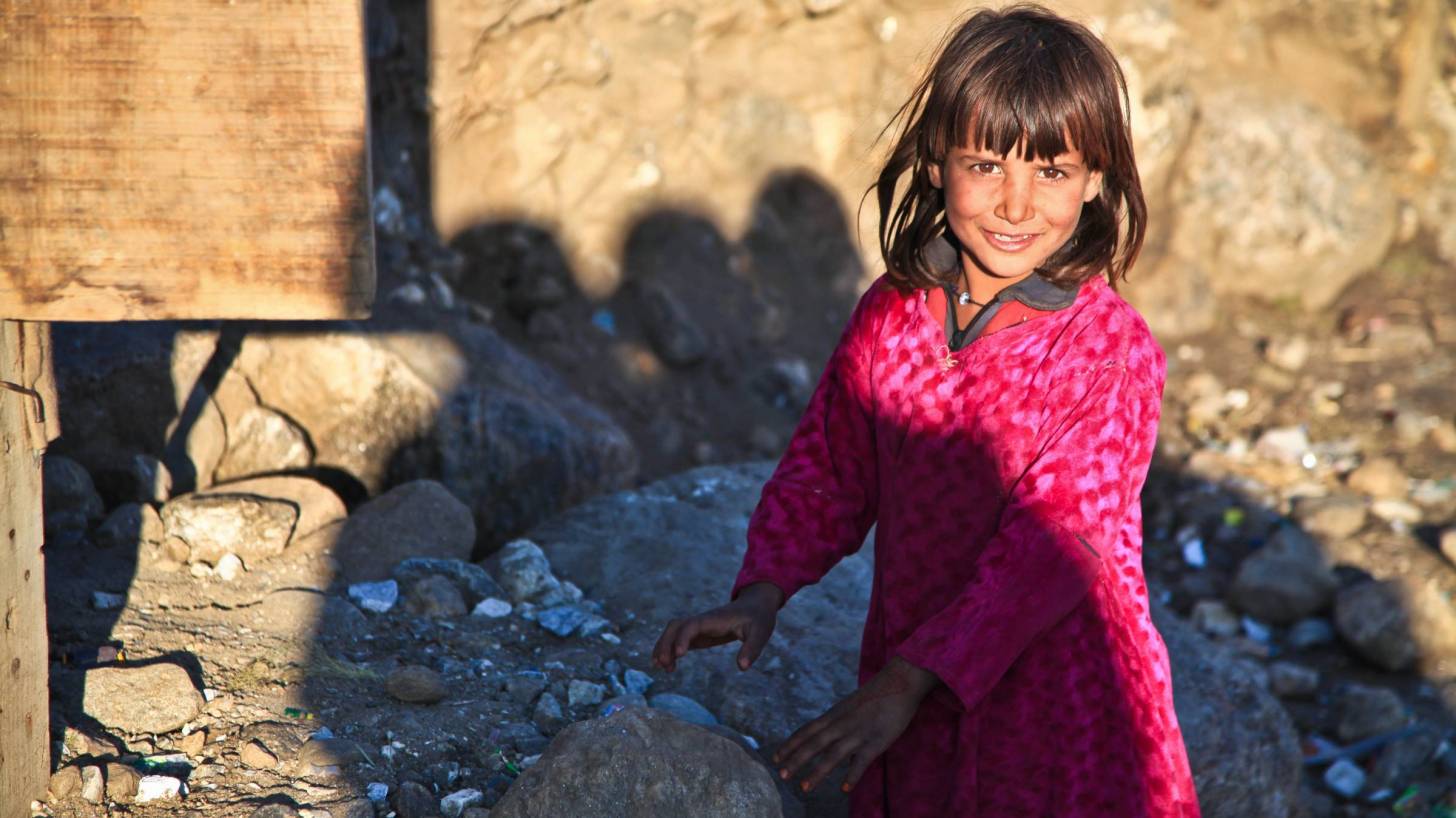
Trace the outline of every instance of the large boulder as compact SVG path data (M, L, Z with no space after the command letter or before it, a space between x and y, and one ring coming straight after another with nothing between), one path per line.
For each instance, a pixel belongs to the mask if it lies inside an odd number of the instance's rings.
M1286 711L1261 683L1257 669L1228 649L1211 642L1161 606L1153 606L1154 622L1166 642L1172 668L1175 706L1195 780L1195 787L1204 818L1246 818L1250 816L1285 818L1294 814L1301 777L1302 757L1295 729Z
M533 529L529 535L546 553L559 577L581 587L587 596L604 604L609 619L622 624L624 642L647 655L668 620L723 604L743 557L748 518L773 467L769 463L699 468L644 487L594 499ZM842 562L819 583L802 590L781 613L773 639L750 673L740 672L734 663L736 645L712 649L681 663L670 684L708 707L727 725L771 744L782 740L856 687L857 656L872 576L870 547ZM642 583L644 566L651 566L654 582Z
M616 818L623 815L639 818L754 818L777 818L783 814L774 780L767 769L733 741L655 710L630 706L605 718L575 723L561 732L536 764L525 772L490 812L492 818Z
M603 602L612 621L623 622L624 645L648 654L668 619L722 604L743 556L748 517L772 468L769 463L703 467L636 489L594 499L533 529L529 536L543 548L560 577L580 585L590 597ZM706 705L724 724L773 745L854 689L858 647L872 578L872 556L869 545L834 568L821 582L802 591L782 610L774 637L753 670L741 673L733 663L736 644L704 651L682 662L666 684ZM1171 658L1177 708L1205 813L1210 816L1288 816L1298 786L1300 756L1293 728L1282 708L1244 664L1175 618L1159 612L1156 624L1163 630ZM643 566L651 566L654 582L642 583Z
M343 519L347 513L344 503L332 489L310 478L290 475L246 479L217 485L200 494L206 495L223 493L251 495L290 503L297 508L297 519L291 541L296 541L312 534L330 524Z
M139 499L137 456L159 456L165 463L177 495L223 480L310 466L317 474L332 474L374 496L410 478L435 477L472 508L483 545L498 545L558 510L606 490L624 487L636 476L637 454L626 434L600 410L576 396L555 373L516 350L487 326L455 314L383 315L369 322L253 326L233 323L220 330L183 325L68 325L57 331L57 369L64 426L87 434L58 442L55 450L82 463L113 502Z
M85 714L109 728L129 734L164 734L180 728L201 713L204 701L187 670L176 664L160 663L131 666L125 665L95 668L85 672L82 708Z

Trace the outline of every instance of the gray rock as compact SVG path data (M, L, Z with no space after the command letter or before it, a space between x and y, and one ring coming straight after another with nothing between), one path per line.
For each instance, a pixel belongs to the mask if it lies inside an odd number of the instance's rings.
M532 721L541 732L549 736L554 735L569 723L558 700L550 692L540 694L532 713Z
M299 818L300 812L290 804L276 803L265 804L257 808L250 814L250 818Z
M1398 729L1405 725L1408 717L1405 705L1397 694L1389 689L1350 683L1342 690L1337 701L1339 719L1336 732L1341 741L1348 743Z
M399 818L438 818L440 814L438 801L430 790L423 785L413 781L405 781L400 784L394 795L394 806Z
M1310 534L1332 541L1342 540L1355 534L1364 526L1368 515L1367 503L1361 497L1345 494L1338 494L1322 497L1301 499L1294 506L1294 517Z
M546 748L548 741L533 724L521 722L509 722L498 726L498 737L504 746L513 747L521 755L526 756L538 754Z
M46 514L63 511L76 513L89 522L99 521L104 513L103 502L87 469L76 461L62 455L48 454L44 457L43 478L43 503Z
M160 543L163 537L163 526L160 517L152 506L135 503L126 503L113 510L95 532L94 541L99 547L137 548L144 543Z
M1387 790L1398 792L1404 789L1423 767L1435 757L1442 743L1441 735L1433 729L1420 729L1407 736L1403 736L1392 741L1379 752L1369 775L1369 783L1373 791Z
M185 542L190 550L189 562L215 564L227 553L236 553L251 565L282 553L288 543L298 519L298 509L290 503L246 494L215 493L206 495L191 494L171 499L160 511L165 536Z
M651 708L664 711L683 721L705 727L711 727L716 725L720 722L710 711L699 703L688 697L679 694L669 693L664 693L650 697L649 702Z
M313 454L308 442L306 433L282 414L262 406L255 405L245 409L238 417L227 419L227 447L218 463L214 473L217 481L233 480L266 473L307 468L311 463Z
M672 293L656 283L639 282L638 289L648 341L663 361L672 366L682 367L695 364L707 356L708 343L699 325Z
M414 557L401 561L394 569L391 576L403 586L408 586L411 582L430 575L442 576L452 581L465 597L468 604L474 604L486 598L504 596L505 592L482 566L456 559L442 559L422 557Z
M419 480L401 485L357 508L347 520L335 549L335 557L349 581L379 580L389 577L397 563L411 557L430 557L467 560L474 546L476 531L470 510L438 482Z
M540 547L530 540L519 539L506 544L492 559L496 566L499 583L513 602L532 601L557 587L559 582L554 575L550 562Z
M1301 425L1270 429L1261 434L1254 446L1255 453L1264 458L1278 462L1296 464L1300 463L1304 455L1309 452L1311 444L1307 433Z
M84 680L83 712L107 727L129 734L164 734L180 728L199 714L204 703L203 698L185 669L175 664L157 663L101 667L86 670Z
M467 809L483 803L485 799L481 791L474 789L464 789L452 793L440 800L440 808L445 818L461 818Z
M48 791L54 799L64 799L80 790L82 782L80 769L75 766L65 766L53 773L49 780Z
M558 736L547 753L521 776L491 811L492 818L555 818L566 815L588 818L613 815L631 815L643 818L690 816L697 818L781 817L780 798L772 778L763 766L735 743L651 709L629 708L607 717L571 725Z
M1268 670L1271 693L1282 698L1306 698L1312 696L1318 689L1320 678L1318 670L1293 663L1280 661L1271 663Z
M575 606L564 605L541 611L537 614L537 623L543 628L560 637L567 637L584 624L588 618L588 614Z
M1239 608L1261 620L1275 624L1287 624L1320 611L1328 604L1338 585L1328 559L1317 542L1295 526L1282 526L1273 535L1265 546L1244 559L1240 565L1230 590L1230 597Z
M98 766L90 765L81 768L81 784L80 795L85 801L95 804L102 803L105 799L105 786L102 768Z
M1154 621L1167 646L1172 667L1174 700L1204 818L1246 818L1250 816L1289 816L1296 805L1302 773L1302 757L1298 737L1286 711L1265 688L1255 673L1230 650L1212 643L1160 606L1153 606Z
M384 613L390 610L396 603L399 597L399 590L398 583L393 579L376 582L355 583L349 586L347 591L350 598L365 610L377 613Z
M91 595L92 608L99 611L117 610L125 606L127 597L123 594L116 594L99 591L93 591Z
M344 503L332 489L311 478L293 475L262 476L216 485L199 494L203 495L222 494L245 494L290 503L297 509L298 515L290 544L315 534L325 527L343 520L348 515Z
M603 685L573 678L568 685L568 705L573 708L599 704L604 700L606 691Z
M1411 635L1411 625L1398 583L1389 581L1360 583L1340 590L1335 599L1334 624L1339 635L1362 657L1388 670L1397 671L1410 666L1417 658L1418 648Z
M1220 600L1204 599L1195 603L1191 615L1192 624L1202 633L1211 636L1226 638L1235 636L1241 632L1242 624L1237 614Z
M385 686L388 693L398 700L411 703L434 704L444 699L448 694L448 688L443 677L435 671L425 667L416 665L408 665L394 670L386 677Z
M406 606L411 613L420 616L443 619L464 616L467 612L466 604L460 592L450 579L435 574L415 581L410 587L406 595Z
M328 767L333 766L342 767L368 760L357 743L349 739L312 737L302 745L298 753L298 758L301 762L318 767Z
M517 674L509 677L505 683L505 689L509 697L518 704L531 705L547 686L547 682L544 676L536 674Z
M645 694L655 682L650 675L637 669L628 668L623 675L624 686L629 693L638 694Z
M1366 776L1361 768L1347 759L1339 759L1326 770L1323 776L1323 780L1329 789L1344 798L1354 799L1365 786Z
M502 618L511 614L514 607L506 600L494 597L482 599L472 610L470 615L494 619Z
M1296 622L1289 630L1286 638L1291 649L1302 650L1333 643L1335 639L1335 631L1329 620L1318 617L1313 617Z

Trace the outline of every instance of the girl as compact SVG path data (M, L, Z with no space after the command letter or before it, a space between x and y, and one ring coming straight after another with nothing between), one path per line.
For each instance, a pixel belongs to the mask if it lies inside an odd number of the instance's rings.
M901 132L874 189L880 208L880 245L889 270L863 295L750 522L747 553L728 605L669 624L654 650L654 661L669 672L688 650L742 640L738 666L746 670L762 651L783 603L861 545L871 525L877 524L874 585L862 645L858 690L789 738L774 756L782 777L802 776L806 792L843 764L855 818L1143 818L1194 818L1200 814L1174 709L1166 649L1151 623L1141 563L1140 493L1153 451L1165 372L1164 357L1141 318L1113 290L1137 257L1147 221L1128 127L1126 86L1114 57L1090 31L1036 6L1018 6L1002 12L980 11L952 33L898 118Z

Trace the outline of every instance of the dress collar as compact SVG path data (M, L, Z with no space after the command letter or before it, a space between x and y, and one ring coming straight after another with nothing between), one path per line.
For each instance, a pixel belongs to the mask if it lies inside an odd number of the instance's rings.
M1039 311L1055 311L1070 306L1077 298L1077 289L1064 289L1037 272L1000 291L995 300L1001 302L1014 300ZM943 233L926 245L923 255L926 260L937 269L947 272L954 270L959 262L959 249L947 233Z

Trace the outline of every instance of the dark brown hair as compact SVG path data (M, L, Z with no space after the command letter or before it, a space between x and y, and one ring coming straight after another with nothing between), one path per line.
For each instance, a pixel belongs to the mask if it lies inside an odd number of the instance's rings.
M1006 156L1017 148L1019 159L1050 159L1076 146L1091 170L1103 173L1101 195L1085 205L1072 237L1037 270L1053 282L1069 288L1104 272L1114 286L1125 277L1142 247L1148 217L1134 158L1128 116L1129 104L1125 79L1112 53L1091 31L1040 6L1021 4L999 11L981 10L945 37L930 68L884 131L900 123L898 139L872 188L880 208L879 243L891 280L902 289L940 286L959 271L940 269L924 256L925 248L947 228L942 191L931 184L928 168L942 161L956 147L984 147ZM896 191L908 170L908 185L897 200Z

